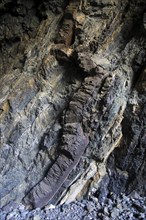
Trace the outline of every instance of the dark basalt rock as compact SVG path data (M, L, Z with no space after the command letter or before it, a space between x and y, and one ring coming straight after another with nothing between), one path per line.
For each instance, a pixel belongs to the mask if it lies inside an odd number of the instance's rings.
M46 177L32 189L32 190L24 200L25 204L31 206L33 206L33 208L42 207L48 204L50 201L58 191L67 178L69 174L75 166L76 166L84 152L88 144L88 138L84 135L81 127L80 124L76 123L71 123L73 124L67 124L65 125L65 129L63 137L63 142L61 148L61 153L52 166L49 170Z

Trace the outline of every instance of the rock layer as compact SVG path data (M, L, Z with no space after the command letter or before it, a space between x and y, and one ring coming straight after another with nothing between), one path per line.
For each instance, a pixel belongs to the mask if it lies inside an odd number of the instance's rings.
M0 86L1 90L0 99L0 133L1 137L0 158L1 162L0 173L1 183L0 187L1 207L6 209L19 204L24 199L25 204L40 207L50 203L55 204L71 201L78 198L89 197L97 197L102 200L113 190L117 194L121 192L132 193L136 191L142 195L146 195L145 184L145 125L146 121L145 114L145 85L146 41L145 18L146 4L144 0L120 0L116 1L112 0L51 1L27 1L26 5L20 0L13 1L4 0L0 3L1 39L0 65L1 69Z

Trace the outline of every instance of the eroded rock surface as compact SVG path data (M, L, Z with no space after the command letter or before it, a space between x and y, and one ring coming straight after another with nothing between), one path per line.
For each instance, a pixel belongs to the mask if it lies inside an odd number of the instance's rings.
M1 43L0 66L1 70L0 85L1 90L0 97L0 133L1 137L0 158L1 163L0 170L1 185L0 183L1 207L5 209L16 206L23 201L25 205L36 207L42 207L48 204L58 204L67 203L79 198L96 197L102 200L112 191L117 194L123 192L127 194L137 192L142 196L146 196L145 181L145 125L146 121L145 112L146 73L145 68L146 58L146 38L145 21L146 5L145 0L137 0L133 1L127 0L116 0L46 1L26 1L26 5L22 0L4 0L0 3Z

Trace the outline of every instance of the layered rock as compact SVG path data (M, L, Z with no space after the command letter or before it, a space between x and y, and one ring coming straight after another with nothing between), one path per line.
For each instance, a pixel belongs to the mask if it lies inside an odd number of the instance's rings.
M3 23L1 30L4 36L1 40L2 45L0 86L1 90L0 98L1 140L0 156L1 164L1 187L0 191L1 197L1 207L6 208L17 205L23 200L24 204L36 207L42 207L47 204L67 203L76 199L89 196L101 198L107 196L110 191L131 193L136 189L141 195L145 195L145 136L145 64L146 60L145 17L146 4L144 0L132 1L115 1L111 0L63 1L47 1L30 1L25 5L20 1L3 1L0 6L2 12L0 18ZM14 26L13 32L9 27L12 22L18 24L20 34ZM12 18L10 22L4 17L8 14ZM26 27L32 24L27 20L31 18L33 28ZM16 46L15 39L19 39ZM14 9L10 12L11 6ZM14 57L10 54L14 52Z

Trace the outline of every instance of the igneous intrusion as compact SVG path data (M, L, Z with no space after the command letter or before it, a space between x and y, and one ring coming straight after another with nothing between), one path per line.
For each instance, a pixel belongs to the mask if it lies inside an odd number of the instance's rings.
M86 0L76 1L32 0L24 2L20 0L3 0L0 4L0 20L1 24L0 33L0 86L1 90L0 97L0 131L1 145L0 150L1 208L6 209L16 206L22 202L27 206L35 207L43 207L48 204L61 204L81 198L97 198L102 201L112 192L116 194L124 193L132 195L137 192L140 196L146 196L145 179L145 151L146 100L145 96L146 88L145 78L146 72L146 30L145 26L146 4L145 0Z

